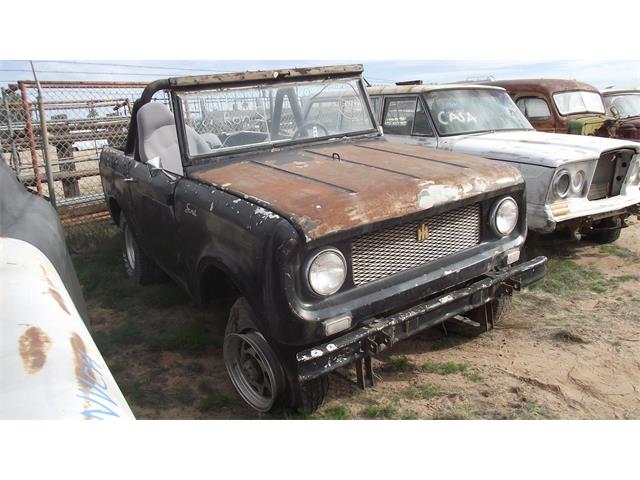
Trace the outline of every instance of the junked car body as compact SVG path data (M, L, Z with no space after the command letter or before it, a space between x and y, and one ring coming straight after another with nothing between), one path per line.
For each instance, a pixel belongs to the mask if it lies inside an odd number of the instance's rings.
M640 149L637 143L597 137L536 132L503 88L489 86L453 84L369 87L368 90L386 137L395 142L407 143L481 156L504 162L519 169L527 182L527 208L528 228L538 233L550 233L556 230L566 230L577 236L583 234L596 241L607 243L617 239L627 217L638 212L640 201Z
M601 91L607 112L617 119L617 138L640 141L640 87L610 87Z
M505 88L523 114L537 131L556 133L562 133L617 138L615 119L607 114L605 108L603 100L597 88L589 84L575 80L555 79L521 79L517 80L504 80L487 82L484 84Z
M484 332L501 314L513 290L543 276L547 258L541 257L516 265L526 233L524 185L520 172L507 165L465 155L388 143L380 134L361 77L361 65L344 66L174 78L151 83L135 106L127 144L123 150L105 147L100 160L101 179L113 218L123 231L123 262L130 276L143 284L154 280L160 268L203 304L228 293L238 297L230 311L224 341L224 359L230 377L239 394L253 408L265 412L277 405L313 410L319 406L327 390L327 373L355 362L358 382L363 387L374 382L371 357L398 341L445 321ZM172 108L152 100L157 91L168 91Z

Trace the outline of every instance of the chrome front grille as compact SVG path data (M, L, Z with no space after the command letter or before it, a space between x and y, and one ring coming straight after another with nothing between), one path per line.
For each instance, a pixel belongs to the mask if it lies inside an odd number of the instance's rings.
M443 213L430 218L396 226L357 237L352 242L352 260L353 280L355 285L361 285L426 263L469 248L478 244L480 240L480 205L474 204L469 206ZM419 230L425 233L424 224L428 233L427 239L418 242Z

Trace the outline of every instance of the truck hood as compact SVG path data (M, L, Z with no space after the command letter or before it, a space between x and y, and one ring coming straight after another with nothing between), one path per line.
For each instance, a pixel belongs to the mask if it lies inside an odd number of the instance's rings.
M617 125L616 134L617 138L622 138L636 141L640 141L640 116L635 116L633 117L621 118L617 120Z
M206 182L257 204L256 213L263 212L265 207L287 218L304 232L307 242L330 234L427 210L442 204L456 202L481 194L523 183L520 173L510 166L475 157L416 146L392 144L382 139L362 142L312 146L291 150L276 151L220 166L198 167L189 173L191 177Z
M613 139L591 136L559 134L522 130L442 138L439 145L444 149L469 154L477 155L492 159L550 167L555 168L563 164L575 161L599 158L603 152L621 148L631 148L640 153L640 147L637 143Z

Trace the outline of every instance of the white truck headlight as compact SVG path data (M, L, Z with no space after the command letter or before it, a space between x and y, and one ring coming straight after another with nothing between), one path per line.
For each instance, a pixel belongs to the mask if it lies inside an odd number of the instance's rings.
M559 198L565 198L568 194L571 186L572 181L570 173L566 170L561 170L555 177L553 181L553 193Z
M517 202L511 197L505 197L495 204L492 213L492 225L495 232L500 235L503 236L509 235L515 228L517 224L519 215Z
M583 191L586 179L586 174L583 170L579 170L573 174L571 182L571 188L574 193L579 194Z
M311 256L307 262L306 271L308 285L313 292L321 296L327 296L335 293L341 288L346 278L347 272L346 260L341 252L334 248L327 248Z

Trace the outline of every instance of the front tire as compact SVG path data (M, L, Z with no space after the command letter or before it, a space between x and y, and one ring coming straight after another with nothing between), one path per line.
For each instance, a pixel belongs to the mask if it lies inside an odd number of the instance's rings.
M226 328L223 349L224 362L229 376L237 392L250 407L260 412L268 412L274 408L284 393L285 385L283 368L277 356L263 335L258 331L252 318L252 311L245 299L241 297L232 306Z
M254 320L253 312L245 298L241 297L232 306L226 328L223 350L224 360L228 374L236 390L242 398L251 408L264 413L278 406L282 406L308 414L312 413L321 406L327 394L329 381L327 375L304 383L297 382L295 367L287 368L258 329Z
M622 219L618 217L605 219L597 223L597 226L594 231L585 235L585 239L599 244L607 244L612 243L619 239L622 228ZM598 231L598 228L605 228L605 230Z
M141 250L126 218L124 214L121 214L120 223L122 256L123 264L128 277L141 285L146 285L160 281L164 277L163 273L155 263Z

